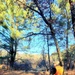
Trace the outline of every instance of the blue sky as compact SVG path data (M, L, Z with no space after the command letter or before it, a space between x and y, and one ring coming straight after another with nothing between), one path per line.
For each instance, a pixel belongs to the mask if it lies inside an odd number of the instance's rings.
M30 55L30 53L39 54L40 53L41 54L43 49L44 51L45 49L45 53L49 53L46 51L48 50L47 45L46 39L45 42L42 37L44 36L35 36L35 38L33 38L30 46L30 49L25 50L27 51L23 50L25 53L29 53ZM71 44L72 46L75 42L74 43L74 38L72 33L70 33L69 38L69 48ZM56 48L54 44L53 46L50 46L49 50L50 48L50 54L53 54L51 53L56 52ZM60 47L61 52L62 51L66 49L66 42L64 46L65 47ZM25 44L25 43L24 42L24 44Z

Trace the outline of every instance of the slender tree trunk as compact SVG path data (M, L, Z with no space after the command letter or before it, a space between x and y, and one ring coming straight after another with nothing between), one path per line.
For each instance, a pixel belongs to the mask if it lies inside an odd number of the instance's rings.
M69 66L68 67L69 64L70 66L69 62L70 58L69 57L68 45L68 35L69 25L69 21L67 13L67 12L66 10L66 14L67 22L67 29L66 40L66 51L67 63L68 64L67 66L68 68Z
M74 37L75 39L75 2L74 2L71 0L69 0L70 7L72 20L73 27Z
M49 46L49 42L48 44L49 38L48 34L47 37L47 41L48 51L48 55L49 67L50 70L50 54L49 51L50 53ZM47 30L46 31L47 33Z
M48 55L49 67L50 69L50 55L49 51L50 53L49 47L48 40L47 38L47 42L48 50Z
M69 61L69 57L68 46L68 28L67 26L67 30L66 41L66 55L67 59L66 62L67 64L66 66L68 69L69 65L68 67ZM67 25L68 27L68 24Z
M68 28L69 30L68 26L69 24L68 15L67 18L67 29L66 40L66 46L67 58L67 63L68 61L68 57L69 59L68 54L69 54L68 51ZM67 13L65 14L67 15Z
M59 62L60 66L64 65L62 63L62 59L60 49L56 38L55 37L54 35L54 40L56 47L56 49L58 54Z
M49 42L48 44L49 38L48 34L47 36L47 43L48 51L48 55L49 67L50 69L50 54L49 51L50 53L49 46ZM47 30L46 31L47 33Z
M43 59L45 62L44 66L45 66L47 70L46 60L45 51L43 47L42 53Z

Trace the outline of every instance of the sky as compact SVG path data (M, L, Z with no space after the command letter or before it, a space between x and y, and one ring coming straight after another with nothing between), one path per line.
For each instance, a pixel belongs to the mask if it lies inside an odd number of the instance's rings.
M35 54L42 54L42 50L45 50L46 55L48 53L47 49L48 51L47 43L46 39L45 42L42 37L44 36L35 36L35 38L33 38L29 49L25 50L23 50L24 53ZM75 42L73 41L75 41L72 33L70 33L69 38L69 47L74 44L75 44ZM49 47L50 53L50 55L55 52L56 52L56 46L54 45ZM66 49L66 42L64 46L65 47L60 47L61 52L62 51ZM42 39L41 40L41 38L42 38ZM25 43L24 44L25 46Z

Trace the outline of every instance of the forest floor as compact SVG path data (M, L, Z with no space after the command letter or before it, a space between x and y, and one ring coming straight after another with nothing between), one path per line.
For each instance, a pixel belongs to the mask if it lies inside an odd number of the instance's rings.
M49 75L49 72L27 72L29 73L21 71L17 71L5 70L0 70L0 75ZM75 75L75 70L68 70L70 71L65 71L65 74L63 75Z

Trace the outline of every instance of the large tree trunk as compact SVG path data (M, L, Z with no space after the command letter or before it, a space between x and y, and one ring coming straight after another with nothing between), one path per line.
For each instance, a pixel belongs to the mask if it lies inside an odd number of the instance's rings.
M14 62L15 61L15 57L14 53L12 53L10 59L10 64L11 68L13 68Z
M10 64L11 68L13 68L14 60L14 51L13 47L14 43L14 40L11 36L11 40L10 44L11 42L10 47L11 47L10 50Z
M10 50L11 48L10 53L10 65L12 69L14 64L16 54L17 48L17 43L11 36L11 46ZM15 47L15 48L14 49L14 47Z

